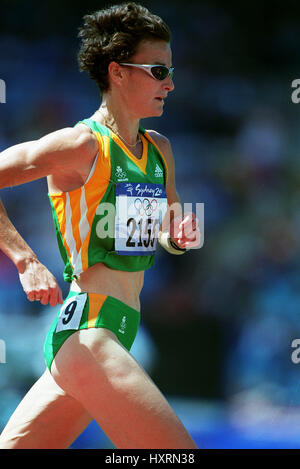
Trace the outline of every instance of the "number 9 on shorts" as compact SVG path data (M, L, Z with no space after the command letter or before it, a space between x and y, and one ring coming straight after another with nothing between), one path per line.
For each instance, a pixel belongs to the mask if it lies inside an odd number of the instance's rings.
M85 304L87 299L87 293L74 296L70 297L63 305L60 311L56 328L56 332L68 330L78 330L80 323Z

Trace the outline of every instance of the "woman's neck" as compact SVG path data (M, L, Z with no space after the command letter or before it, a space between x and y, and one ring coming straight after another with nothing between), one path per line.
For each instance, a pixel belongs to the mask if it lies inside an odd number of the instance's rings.
M140 142L139 129L139 119L132 117L126 106L119 105L115 105L113 98L109 99L104 95L100 108L96 111L95 116L97 116L97 120L108 127L125 142L128 146L133 147Z

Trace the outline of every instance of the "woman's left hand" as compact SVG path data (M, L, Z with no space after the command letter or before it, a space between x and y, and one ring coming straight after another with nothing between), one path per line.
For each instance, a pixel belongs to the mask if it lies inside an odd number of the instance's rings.
M184 218L180 216L175 217L171 223L170 235L173 242L175 242L178 247L187 249L194 248L201 248L201 235L199 227L199 222L194 213L184 214Z

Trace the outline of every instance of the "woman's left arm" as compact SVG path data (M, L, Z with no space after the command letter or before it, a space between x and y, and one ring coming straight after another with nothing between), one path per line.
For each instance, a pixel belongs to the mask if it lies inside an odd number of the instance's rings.
M166 249L174 254L179 254L184 253L187 249L200 247L200 237L199 222L193 212L184 212L176 187L175 178L175 165L174 158L170 142L166 137L154 131L147 131L155 142L163 156L167 165L168 173L166 185L166 191L168 203L168 209L163 221L159 238L160 244Z

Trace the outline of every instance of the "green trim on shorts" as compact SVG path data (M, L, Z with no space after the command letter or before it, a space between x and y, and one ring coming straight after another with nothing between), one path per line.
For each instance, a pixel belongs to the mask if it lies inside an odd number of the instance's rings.
M140 321L140 312L130 307L116 298L105 295L91 294L87 293L70 291L49 329L44 345L44 355L47 366L50 370L54 358L63 344L74 332L92 327L99 328L106 328L113 332L124 347L129 351L131 348L137 333ZM96 306L100 303L100 307Z

